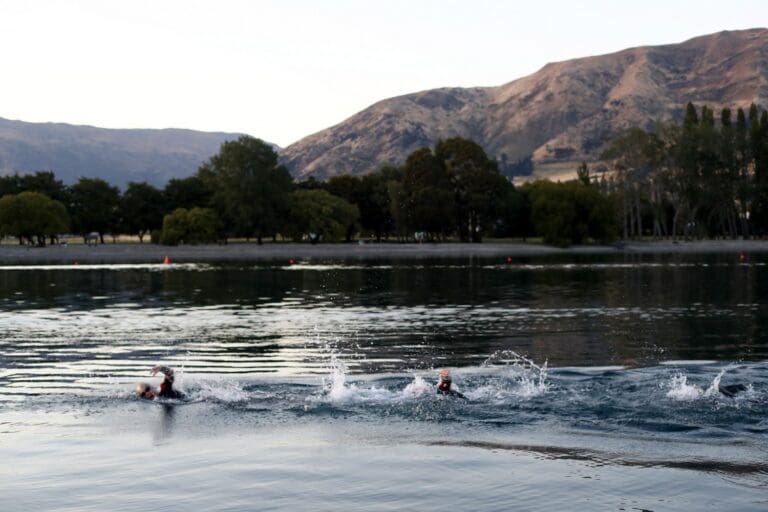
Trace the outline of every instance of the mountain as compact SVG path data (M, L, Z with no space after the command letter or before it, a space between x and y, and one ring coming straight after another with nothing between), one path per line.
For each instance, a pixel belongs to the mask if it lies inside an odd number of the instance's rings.
M768 97L768 28L718 33L695 38L679 44L633 48L611 54L548 64L536 73L497 87L434 89L380 101L337 125L309 136L287 147L281 154L282 162L299 178L311 176L325 178L339 174L366 174L384 163L399 164L415 149L433 144L441 138L460 136L475 140L499 161L502 171L510 175L534 171L535 177L557 177L559 173L572 173L580 160L594 161L609 137L631 126L650 127L655 120L679 119L688 101L714 108L746 106L753 102L764 105Z
M216 153L224 141L235 139L241 135L230 133L213 133L179 129L150 130L146 129L111 129L50 123L30 123L0 118L0 176L17 172L21 174L42 170L53 170L58 178L68 184L74 183L81 177L99 177L122 188L130 181L146 181L161 188L170 178L183 178L195 173L200 164Z

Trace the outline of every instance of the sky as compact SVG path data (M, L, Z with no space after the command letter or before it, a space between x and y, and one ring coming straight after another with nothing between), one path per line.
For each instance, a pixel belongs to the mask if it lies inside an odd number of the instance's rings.
M609 53L636 46L674 43L713 32L768 26L768 0L664 0L623 1L383 0L0 0L0 117L33 122L62 122L112 128L175 128L246 133L284 147L308 135L338 123L381 99L433 88L501 85L534 72L549 62Z

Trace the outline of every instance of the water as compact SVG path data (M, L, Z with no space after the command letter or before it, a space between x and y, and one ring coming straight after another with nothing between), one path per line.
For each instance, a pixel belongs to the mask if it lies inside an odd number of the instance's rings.
M768 340L765 327L768 268L757 255L740 264L736 257L648 257L521 260L510 263L486 260L347 262L307 261L298 264L57 266L1 267L0 277L0 510L103 510L191 509L200 510L435 510L449 508L459 510L765 510L768 505ZM131 394L139 381L160 382L147 371L158 362L175 367L184 401L145 402ZM454 384L468 400L435 395L437 376L444 365L453 368ZM744 384L746 389L731 399L717 391L719 385Z

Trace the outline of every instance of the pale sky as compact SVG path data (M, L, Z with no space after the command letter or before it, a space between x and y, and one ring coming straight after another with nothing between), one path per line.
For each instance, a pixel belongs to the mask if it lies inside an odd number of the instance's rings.
M618 51L631 46L673 43L713 32L768 26L768 0L625 1L379 0L209 0L0 0L0 117L35 122L63 122L113 128L187 128L208 131L243 132L283 146L339 122L379 100L420 90L448 86L495 86L530 74L549 62Z

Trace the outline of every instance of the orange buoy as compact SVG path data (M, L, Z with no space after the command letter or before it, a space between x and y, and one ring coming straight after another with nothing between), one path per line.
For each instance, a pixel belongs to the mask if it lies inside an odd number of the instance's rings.
M746 256L744 254L740 254L739 257L739 262L744 263L746 260Z
M293 265L295 263L294 260L295 259L289 259L289 265Z
M164 263L165 265L169 265L170 264L170 260L168 256L166 255L164 259Z
M506 262L508 263L512 263L512 259L511 257L507 257Z

